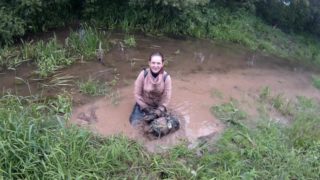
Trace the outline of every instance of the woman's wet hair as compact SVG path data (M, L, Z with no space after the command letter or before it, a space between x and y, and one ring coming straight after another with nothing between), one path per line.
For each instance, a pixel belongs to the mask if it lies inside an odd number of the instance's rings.
M154 52L150 55L149 60L150 62L151 60L151 58L155 56L160 56L162 60L163 63L165 59L164 58L163 54L160 52Z

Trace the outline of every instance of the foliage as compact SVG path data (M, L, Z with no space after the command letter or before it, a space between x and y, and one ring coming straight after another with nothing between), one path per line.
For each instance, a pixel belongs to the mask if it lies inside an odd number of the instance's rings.
M23 35L25 32L25 24L23 20L21 18L14 16L12 10L2 6L0 2L0 47L5 45L12 44L13 42L13 38L16 37Z
M51 1L41 0L24 0L20 1L0 1L0 46L7 45L13 43L14 37L19 37L23 35L27 32L35 32L44 31L50 28L54 28L63 26L68 23L70 23L70 20L74 19L80 14L79 10L81 7L82 1L68 0Z
M298 102L296 110L294 117L294 121L293 125L289 128L289 132L288 132L292 140L294 145L298 148L303 148L303 150L308 151L309 149L314 147L314 143L319 145L320 133L319 129L320 127L320 114L318 110L320 105L313 100L305 97L300 96L299 98L298 96Z
M65 43L67 48L68 48L70 54L78 56L82 57L80 58L90 59L96 56L97 50L99 46L99 43L101 43L101 48L108 49L107 45L103 40L102 35L98 32L96 28L88 26L89 25L84 25L76 32L71 32Z
M128 46L129 47L135 47L136 45L136 41L134 36L132 35L126 35L124 39L124 44Z
M308 22L310 13L310 8L308 7L309 5L307 0L282 1L274 0L270 0L266 1L258 1L257 6L257 11L263 18L274 26L279 26L283 29L288 30L303 30Z
M315 88L320 89L320 77L316 76L313 76L312 79L314 87L317 87Z
M188 149L187 144L179 145L162 154L148 153L136 142L121 136L104 138L66 123L71 114L71 97L66 93L49 99L34 96L30 97L18 97L10 94L6 94L0 98L0 157L0 176L5 179L52 179L67 178L104 179L109 178L114 179L208 179L213 177L220 179L319 179L320 157L319 111L319 104L312 100L300 96L296 106L293 124L287 128L266 119L258 120L254 128L244 125L235 124L228 127L216 144L206 144L205 148ZM233 116L235 121L239 121L242 116ZM225 112L234 112L235 107L223 109L232 109Z
M294 178L301 179L307 178L314 179L320 178L318 172L320 167L319 160L320 151L319 150L319 114L317 110L319 105L312 100L304 97L298 97L298 101L295 107L293 115L293 124L288 127L284 127L274 122L267 119L257 120L256 128L248 127L245 125L238 126L237 124L228 128L215 146L215 152L203 155L198 165L204 167L198 172L198 176L204 179L211 177L215 177L218 179L232 179L236 178L251 179L290 179Z
M176 7L176 8L181 9L188 8L192 7L196 5L205 5L209 3L209 0L187 0L183 1L175 0L130 0L129 3L133 5L138 5L142 6L150 4L161 5Z
M230 101L232 102L222 104L217 106L213 106L211 109L211 112L219 119L226 122L233 124L238 124L241 123L237 121L242 120L246 118L247 116L247 114L243 111L238 108L237 107L237 102L235 101Z
M120 173L123 178L133 176L137 170L127 171L128 169L138 167L144 167L144 159L148 157L139 145L122 137L105 139L83 130L73 127L66 127L66 118L70 116L71 110L71 102L68 96L63 95L53 99L41 101L36 97L17 97L9 94L4 96L0 99L0 122L1 126L0 131L0 148L2 153L0 155L0 176L5 179L51 179L83 177L87 179L96 178L119 177Z
M93 96L97 96L104 95L108 94L111 90L107 83L102 83L98 81L94 80L90 78L86 81L80 82L77 83L79 88L80 92Z
M37 42L35 49L36 49L36 64L38 68L38 71L39 75L45 77L49 75L59 69L67 65L68 65L72 64L74 60L68 57L66 51L57 41L56 37L54 37L46 43L45 42L41 40L42 41Z
M18 49L17 48L5 46L6 47L1 48L0 51L0 67L8 69L15 69L18 65L22 63L22 59Z

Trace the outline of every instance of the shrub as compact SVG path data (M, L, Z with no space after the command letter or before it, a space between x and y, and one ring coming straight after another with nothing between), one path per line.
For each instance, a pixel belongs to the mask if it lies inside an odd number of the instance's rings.
M13 43L13 39L22 35L25 33L25 25L24 21L20 18L14 15L12 10L5 7L1 7L0 5L0 48L5 45L8 45ZM1 6L1 2L0 4Z

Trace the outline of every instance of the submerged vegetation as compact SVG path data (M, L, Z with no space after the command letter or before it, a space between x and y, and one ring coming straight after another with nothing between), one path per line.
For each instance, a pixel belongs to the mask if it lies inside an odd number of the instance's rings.
M103 83L92 79L90 78L86 81L82 81L77 83L80 91L81 92L85 94L91 95L92 96L96 96L105 95L110 92L110 87L106 84L108 83Z

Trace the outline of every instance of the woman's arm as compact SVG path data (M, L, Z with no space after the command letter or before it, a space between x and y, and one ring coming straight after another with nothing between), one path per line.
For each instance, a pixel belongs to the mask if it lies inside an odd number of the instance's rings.
M144 109L149 106L144 102L142 95L143 91L144 79L144 71L141 71L137 78L135 82L134 94L136 102L139 104L142 109Z
M160 105L167 107L171 99L172 87L172 82L170 74L169 76L168 74L165 81L164 92L161 99Z

